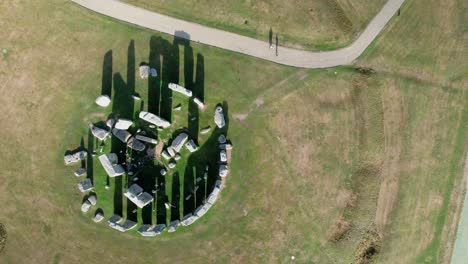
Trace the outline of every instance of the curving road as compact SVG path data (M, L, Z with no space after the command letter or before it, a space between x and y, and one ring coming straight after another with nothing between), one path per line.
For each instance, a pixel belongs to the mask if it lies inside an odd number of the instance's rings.
M344 48L332 51L318 52L314 52L282 47L278 47L278 55L276 55L275 49L270 49L268 42L263 41L189 22L156 13L115 0L71 0L84 7L101 14L123 21L143 27L176 36L190 39L190 40L263 59L277 63L292 66L306 68L324 68L342 65L349 64L359 57L383 29L385 26L402 5L405 0L389 0L380 11L372 20L356 40L350 45Z

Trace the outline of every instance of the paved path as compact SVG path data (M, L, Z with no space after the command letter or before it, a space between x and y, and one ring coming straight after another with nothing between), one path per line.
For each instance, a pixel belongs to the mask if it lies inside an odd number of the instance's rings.
M468 154L466 154L464 169L464 180L466 185L465 188L465 197L463 205L462 213L461 213L458 225L457 235L452 254L451 264L463 264L467 263L468 257Z
M263 41L193 23L163 15L140 8L115 0L71 0L82 6L101 14L136 25L180 37L187 37L191 40L220 48L245 54L281 64L298 67L309 68L323 68L349 64L361 55L362 53L378 35L396 12L405 0L389 0L355 41L349 46L338 50L322 52L313 52L282 47L278 47L278 57L275 53L275 49L270 49L268 42Z

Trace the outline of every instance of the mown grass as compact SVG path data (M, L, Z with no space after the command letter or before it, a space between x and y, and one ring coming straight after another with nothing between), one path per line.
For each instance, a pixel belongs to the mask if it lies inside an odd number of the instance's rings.
M387 123L391 127L403 125L398 136L403 138L400 180L398 198L386 229L378 261L384 263L414 263L432 242L442 248L444 241L431 236L444 216L445 193L450 192L450 177L461 177L461 170L443 157L461 158L467 142L459 130L465 124L466 92L458 80L451 79L437 70L444 60L438 60L432 70L423 69L417 79L397 65L389 70L378 69L365 84L355 81L363 76L351 67L322 70L294 69L191 43L194 54L204 55L205 94L208 110L200 117L200 126L212 121L211 111L216 103L227 101L230 120L228 136L234 144L231 171L220 199L207 214L193 225L178 232L150 239L118 232L107 227L105 223L93 224L90 214L82 214L79 209L82 198L76 187L78 180L63 163L63 151L79 146L81 136L88 137L87 123L102 111L93 102L101 92L103 57L109 50L113 50L113 73L120 73L122 80L127 80L128 44L135 40L135 62L149 61L151 36L161 37L172 44L173 38L122 24L61 1L18 1L0 10L4 25L14 33L3 36L1 44L11 51L7 63L0 67L1 90L6 96L0 98L3 114L0 121L8 127L0 132L3 173L0 177L0 200L4 201L0 222L4 223L9 234L6 248L0 257L1 263L41 262L125 262L256 263L289 262L294 254L298 262L321 263L350 263L365 230L375 214L375 197L362 193L355 210L348 213L355 226L339 243L328 242L327 236L335 221L345 210L337 197L355 183L360 168L371 161L378 165L381 158L385 160L382 119L390 114L381 106L387 92L397 91L402 99L400 109L403 115L402 124ZM103 190L104 178L98 163L94 162L99 204L111 213L113 202L113 190ZM392 45L392 49L399 50L396 41L383 41L389 36L385 33L368 58L358 63L366 64L379 54L380 45ZM148 83L137 79L134 91L148 97ZM188 125L186 117L178 113L173 115L174 122L182 126ZM405 11L419 15L427 10L419 5ZM178 77L182 83L184 60L180 60ZM379 61L393 60L392 53L380 56ZM417 42L410 47L414 51L426 43ZM357 85L363 92L358 96L352 94ZM436 0L423 6L437 8ZM417 31L421 25L416 23L411 30ZM406 25L394 24L392 30Z
M283 46L290 46L316 50L331 50L343 47L352 42L357 35L377 13L385 2L384 0L370 1L339 0L327 1L296 1L292 4L284 1L256 1L252 2L238 1L213 1L209 0L199 1L169 1L155 0L151 1L127 0L125 2L157 12L190 21L263 40L269 42L269 29L273 29L273 42L275 42L275 37L278 33L279 44Z

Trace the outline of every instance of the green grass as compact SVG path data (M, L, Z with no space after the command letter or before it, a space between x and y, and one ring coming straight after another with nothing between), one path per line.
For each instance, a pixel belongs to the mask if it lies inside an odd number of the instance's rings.
M390 217L377 261L383 263L413 263L436 253L433 262L441 262L447 240L436 231L451 225L444 218L450 219L452 203L447 197L462 174L458 162L466 151L466 140L462 131L466 123L466 91L461 80L443 70L447 57L459 59L448 63L463 65L462 57L445 53L434 43L433 67L422 67L409 61L396 62L393 56L404 58L404 53L425 49L423 40L401 47L393 34L384 33L367 56L358 62L378 70L362 82L362 75L351 66L320 70L308 70L286 67L190 42L195 59L198 53L204 56L204 85L207 110L200 115L200 127L212 122L212 110L217 103L227 101L230 120L228 134L234 145L231 170L220 198L207 214L191 226L154 238L142 238L134 232L121 233L111 229L103 222L95 225L90 214L82 214L79 209L83 196L77 189L78 180L72 173L75 168L63 166L63 153L80 145L81 136L87 145L88 122L104 119L107 112L96 106L93 101L101 92L103 57L111 49L113 61L112 73L119 73L124 83L128 83L128 44L135 40L135 63L149 62L152 36L174 43L172 37L132 27L97 15L68 2L50 1L0 3L0 16L11 33L0 33L3 45L11 51L7 61L0 65L0 90L7 96L0 97L3 113L0 120L7 128L0 131L2 166L0 181L0 198L3 202L0 217L8 232L8 243L0 256L1 263L50 262L73 263L82 262L181 263L289 263L293 254L299 263L350 263L365 230L374 218L379 182L375 177L368 189L358 173L360 168L370 163L380 169L381 162L392 158L385 142L387 129L401 128L395 136L402 138L398 198ZM110 216L114 201L113 190L104 190L105 178L98 161L94 160L94 173L99 206ZM353 228L341 241L334 243L326 240L333 223L344 214L353 222ZM437 0L423 4L413 2L405 10L404 19L438 9ZM364 187L353 189L360 198L354 210L347 211L338 199L344 190L352 189L355 185ZM185 49L179 46L179 65L170 75L186 86L185 73L192 67L185 63ZM400 19L391 23L389 31L431 31L425 26L414 22L409 29ZM148 82L136 78L135 90L148 102ZM171 113L175 127L188 126L184 110ZM402 122L394 123L385 119L392 114L386 103L401 111ZM183 160L177 168L181 177L186 173ZM430 37L436 38L442 30L437 27ZM399 95L394 102L386 96L393 93ZM183 97L175 96L173 104L184 101ZM165 186L172 185L172 177L168 176ZM207 142L209 137L200 135L200 142ZM192 161L196 164L205 157L201 156Z
M215 1L211 0L195 1L174 1L154 0L150 1L132 0L125 0L125 2L157 12L190 21L255 38L269 42L269 31L271 26L273 33L273 42L275 42L275 37L277 33L280 45L290 46L316 50L331 50L346 46L352 42L384 4L385 0L371 1L340 0L326 1L322 0L316 1L296 1L292 4L288 2L275 0L265 1Z

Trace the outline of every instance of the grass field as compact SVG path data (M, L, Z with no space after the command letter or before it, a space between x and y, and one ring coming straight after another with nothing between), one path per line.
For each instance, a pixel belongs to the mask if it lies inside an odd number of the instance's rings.
M342 47L352 42L384 4L386 0L366 0L362 1L352 0L325 0L311 1L301 0L292 2L276 0L246 1L223 1L204 0L200 1L172 0L152 0L148 1L138 0L123 0L125 2L164 14L252 37L268 41L271 27L274 41L277 33L280 45L315 50L327 50Z
M467 104L466 51L460 47L464 29L458 26L462 18L462 1L449 1L448 8L441 8L439 1L407 1L400 17L393 20L386 31L356 64L376 69L376 73L359 72L355 67L341 67L323 70L309 70L286 67L193 43L189 47L175 43L179 50L179 64L171 74L183 84L187 75L196 78L199 55L203 57L203 81L205 101L212 107L217 103L226 101L230 118L228 136L234 144L231 173L219 200L204 217L191 226L156 238L142 238L131 233L120 233L107 227L105 223L96 224L79 210L82 199L72 168L63 166L63 152L80 145L81 137L87 145L87 122L104 118L105 114L93 102L101 92L105 60L112 49L112 74L114 86L127 87L136 73L128 68L132 39L135 47L135 63L151 60L152 38L174 45L173 38L133 27L94 14L71 3L55 1L10 1L0 4L1 26L9 31L0 31L0 47L9 50L0 61L1 123L7 125L0 131L2 166L0 177L0 219L8 234L7 244L0 256L0 263L96 263L182 263L289 263L294 255L297 263L351 263L377 232L375 261L384 263L448 263L462 192L459 186L466 147ZM113 195L103 189L105 178L96 168L94 175L100 193L109 193L99 197L99 205L112 211ZM150 106L151 96L147 82L136 78L134 88ZM414 18L423 18L432 13L433 23L415 23ZM187 120L180 114L173 114L174 121L184 125ZM200 126L210 118L211 109L200 117ZM412 36L417 33L411 41L397 35ZM193 63L186 63L187 58L194 58ZM123 211L126 217L126 204L122 203Z

